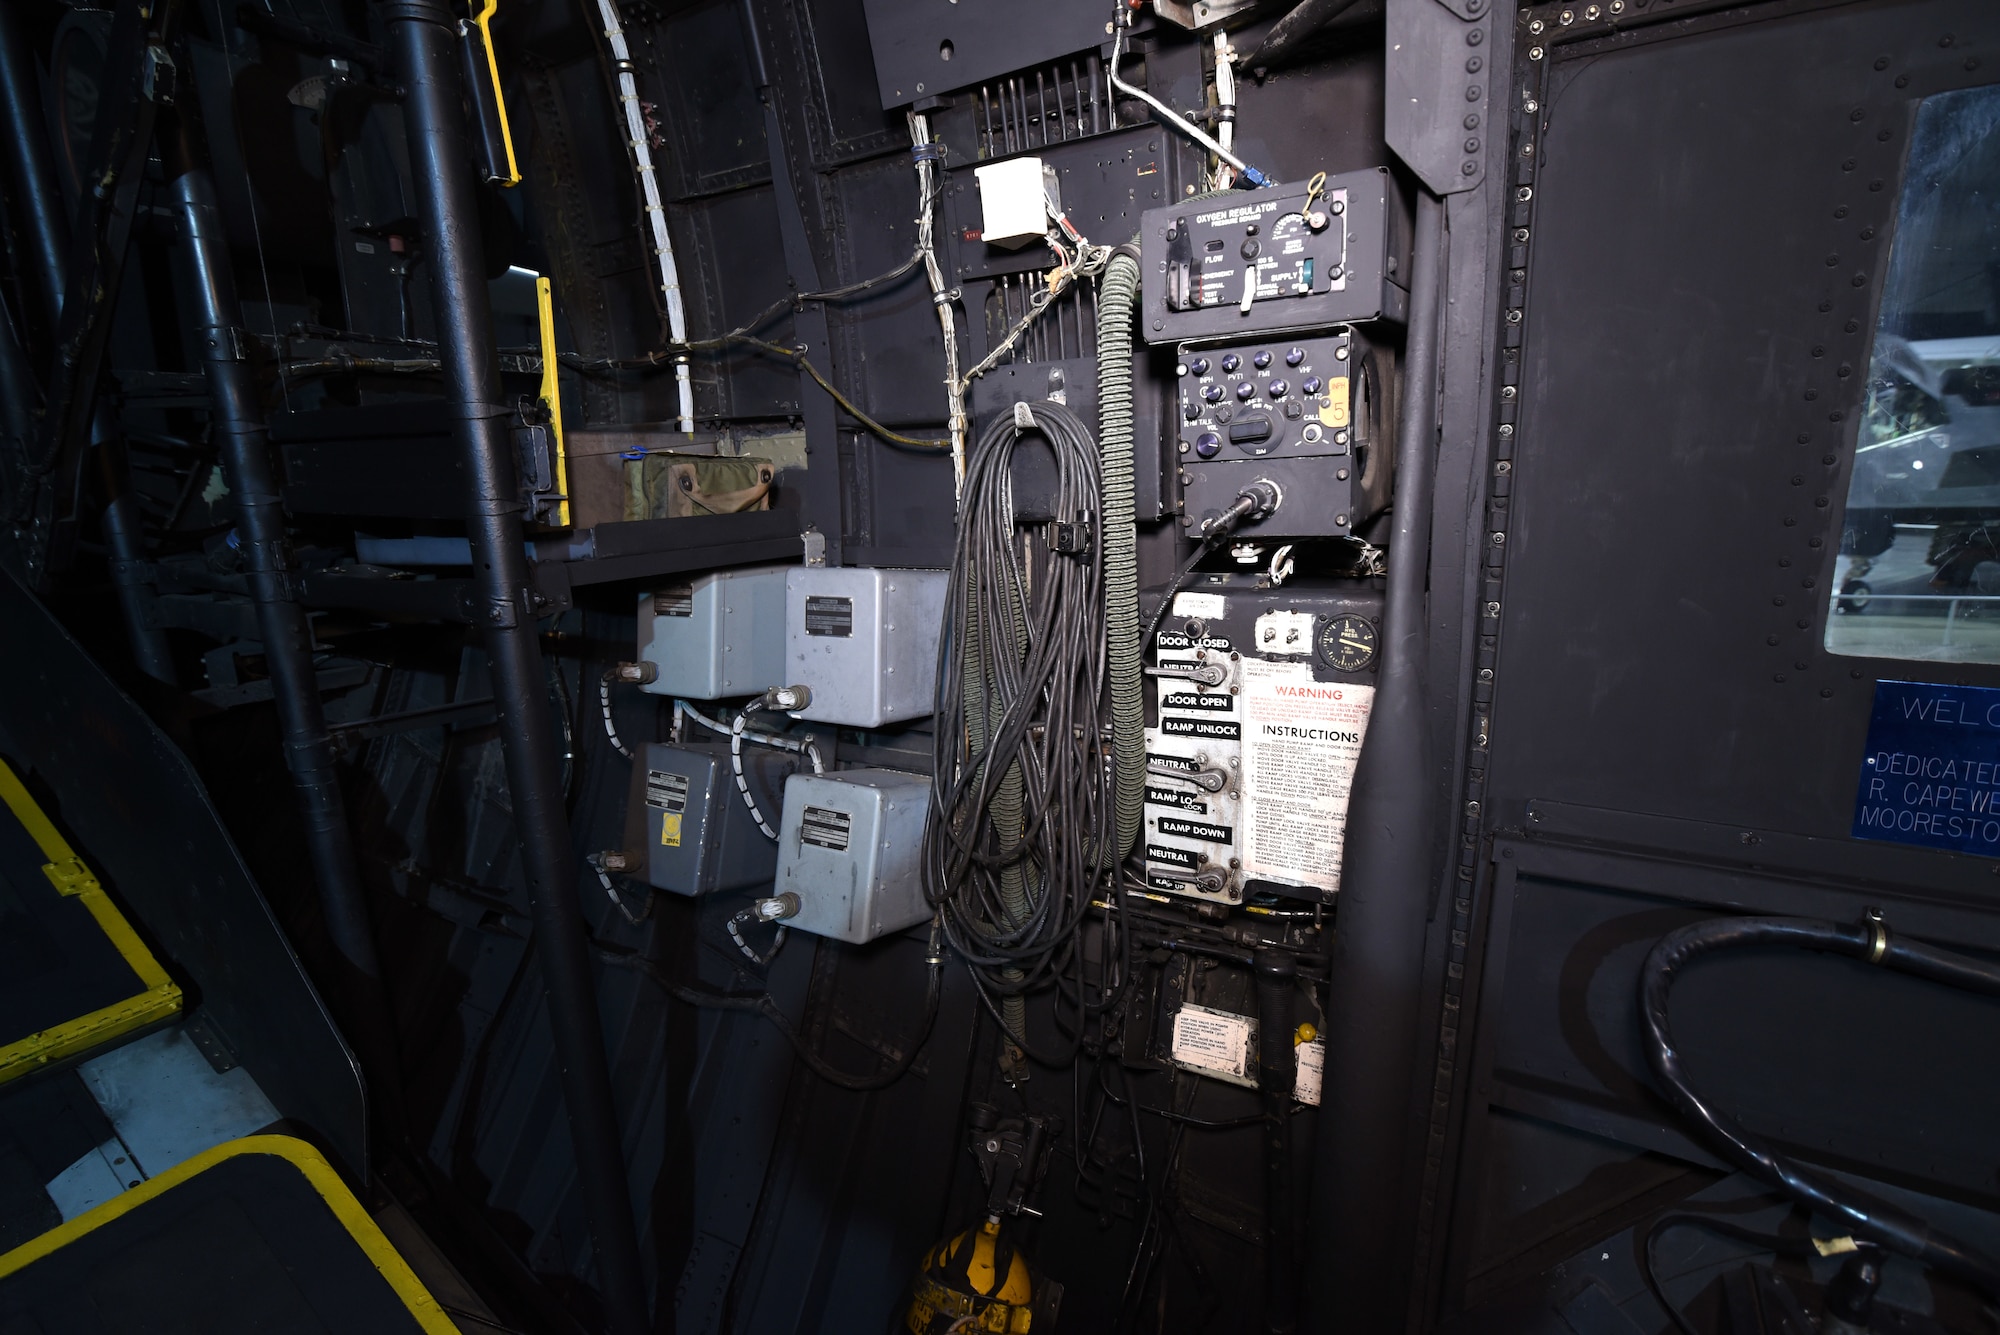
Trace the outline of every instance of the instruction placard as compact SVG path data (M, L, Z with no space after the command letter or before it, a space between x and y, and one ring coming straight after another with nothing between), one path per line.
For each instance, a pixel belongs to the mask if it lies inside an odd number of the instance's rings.
M1237 1083L1255 1085L1255 1078L1251 1071L1251 1052L1254 1024L1250 1018L1193 1004L1185 1004L1175 1013L1171 1051L1172 1059L1178 1065Z
M1331 892L1338 889L1347 806L1375 689L1367 684L1315 681L1309 663L1242 660L1243 785L1242 856L1245 875Z

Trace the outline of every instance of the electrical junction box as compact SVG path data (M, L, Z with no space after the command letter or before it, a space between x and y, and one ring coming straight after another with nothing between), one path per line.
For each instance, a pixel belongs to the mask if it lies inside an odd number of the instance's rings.
M1226 338L1349 322L1406 319L1408 295L1395 278L1402 265L1401 214L1390 207L1391 178L1385 168L1326 176L1316 192L1305 182L1184 201L1146 211L1141 229L1143 318L1140 326L1151 344Z
M798 930L858 944L929 921L932 911L922 890L921 849L930 803L930 779L887 769L856 769L823 774L794 774L786 783L773 894L789 891L799 896L800 912L785 922Z
M1178 451L1183 513L1196 535L1233 505L1246 486L1262 480L1275 487L1280 502L1274 511L1241 524L1236 532L1246 539L1344 536L1386 508L1393 469L1393 361L1358 332L1341 328L1318 335L1295 334L1236 343L1181 345L1176 362Z
M1348 801L1373 699L1382 599L1379 581L1347 580L1268 587L1267 576L1231 573L1196 577L1177 595L1150 651L1151 680L1143 838L1148 886L1158 892L1221 903L1237 903L1257 889L1329 904L1338 890Z
M640 687L648 693L699 700L752 695L786 683L785 628L786 579L793 567L773 566L714 572L638 595L638 657L658 668L657 679Z
M727 747L690 747L664 743L647 743L635 748L624 848L644 857L636 875L654 888L691 897L731 891L763 891L771 882L777 863L777 845L762 832L740 795ZM787 778L798 766L791 754L745 744L743 759L745 777L767 823L777 821Z
M1014 250L1046 239L1051 224L1051 203L1060 208L1059 185L1056 173L1038 157L1019 157L975 167L974 174L981 200L982 218L981 239L988 245Z
M785 617L785 684L804 684L813 691L809 706L792 714L793 718L858 727L876 727L933 713L936 660L949 572L932 570L795 567L788 572Z

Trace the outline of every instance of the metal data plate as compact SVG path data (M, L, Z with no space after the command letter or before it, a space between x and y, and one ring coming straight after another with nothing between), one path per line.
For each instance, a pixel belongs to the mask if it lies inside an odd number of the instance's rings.
M1347 322L1405 318L1408 297L1389 274L1389 176L1385 168L1327 176L1316 193L1303 182L1192 200L1146 211L1141 226L1143 326L1150 343L1238 337Z

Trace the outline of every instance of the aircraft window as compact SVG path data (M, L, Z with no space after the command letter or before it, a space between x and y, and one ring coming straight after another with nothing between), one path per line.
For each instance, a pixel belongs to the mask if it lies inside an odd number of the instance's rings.
M1918 109L1868 378L1824 641L1829 652L1903 659L2000 663L2000 85L1930 96Z

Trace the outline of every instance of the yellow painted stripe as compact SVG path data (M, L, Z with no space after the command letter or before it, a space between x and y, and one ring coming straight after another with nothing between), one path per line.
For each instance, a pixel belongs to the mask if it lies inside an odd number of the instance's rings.
M213 1147L0 1256L0 1278L15 1274L92 1231L125 1215L218 1164L239 1155L264 1154L285 1159L301 1172L424 1330L432 1335L459 1335L455 1325L326 1160L306 1142L287 1136L260 1135L242 1138Z
M539 393L549 415L554 451L555 486L562 499L558 505L557 526L567 528L571 522L566 469L566 457L559 389L558 362L553 315L552 285L548 277L537 277L536 282L539 335L542 357L542 376Z
M492 89L500 123L508 176L500 183L509 187L516 185L523 179L518 168L490 26L490 20L497 10L498 0L485 0L484 6L473 20L480 30L485 50Z
M0 1083L94 1048L118 1036L172 1017L181 1010L184 996L103 889L96 877L75 853L12 770L0 760L0 798L50 861L42 869L61 894L81 899L98 926L142 984L144 990L92 1012L0 1046Z

